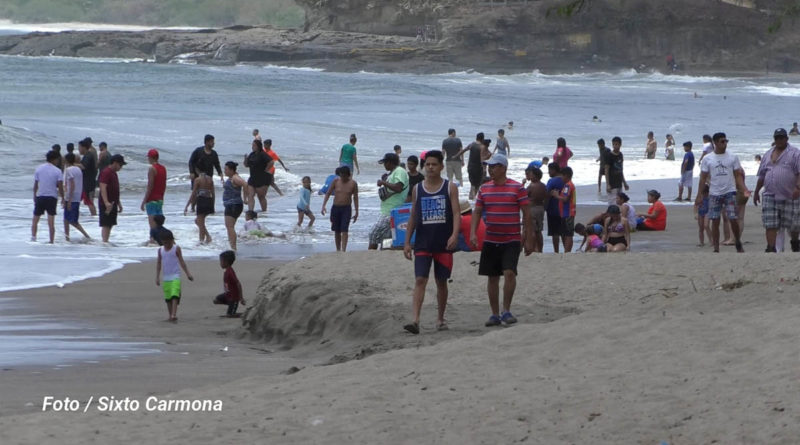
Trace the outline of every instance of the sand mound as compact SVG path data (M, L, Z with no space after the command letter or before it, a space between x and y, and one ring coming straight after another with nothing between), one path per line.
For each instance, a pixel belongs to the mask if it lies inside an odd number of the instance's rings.
M489 314L484 281L477 279L477 254L456 253L456 267L450 287L450 301L447 316L452 330L431 335L414 336L405 333L402 327L411 317L411 298L414 280L412 263L404 258L401 252L353 252L345 255L335 254L319 255L269 270L259 286L256 299L251 303L244 316L244 329L253 338L280 344L284 349L312 346L330 351L333 356L330 362L340 362L391 349L429 345L443 340L485 333L483 323ZM546 323L580 312L576 307L533 302L530 298L519 298L515 307L526 323ZM423 333L432 333L436 313L435 284L430 280L423 309Z

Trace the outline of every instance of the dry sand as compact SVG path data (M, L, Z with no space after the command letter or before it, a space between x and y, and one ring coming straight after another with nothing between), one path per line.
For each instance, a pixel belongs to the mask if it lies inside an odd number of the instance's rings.
M756 212L751 212L748 253L741 255L729 248L717 255L695 247L690 208L672 208L668 233L634 233L634 252L626 254L535 255L521 259L517 292L512 309L521 321L513 327L483 328L488 312L484 280L477 276L478 253L457 253L447 316L452 330L436 333L433 285L428 290L419 337L406 334L401 327L410 315L412 266L399 252L359 252L319 255L267 270L242 328L230 327L209 307L183 305L179 326L159 325L164 305L151 294L121 315L115 307L98 305L99 318L116 323L124 336L138 332L145 338L173 338L197 352L180 358L170 354L95 367L81 367L82 375L17 376L12 385L2 381L2 395L54 393L85 399L92 395L139 398L143 405L137 412L102 413L93 406L85 413L26 413L18 406L0 416L0 443L512 443L795 443L800 435L800 386L798 272L790 254L765 254ZM108 294L108 281L117 276L114 301L137 296L132 278L138 265L100 279L65 288L63 297L75 300L78 287L92 298ZM147 412L143 404L148 393L162 398L223 401L222 413ZM637 246L656 246L667 237L686 247L677 252L637 252ZM235 355L220 354L215 331L221 331ZM185 376L190 381L173 387L158 379L171 373L170 384ZM216 280L203 276L194 286L208 286ZM189 265L213 273L210 262ZM264 354L248 348L255 346L278 352ZM291 364L301 369L295 373L283 373ZM256 264L253 275L266 268Z

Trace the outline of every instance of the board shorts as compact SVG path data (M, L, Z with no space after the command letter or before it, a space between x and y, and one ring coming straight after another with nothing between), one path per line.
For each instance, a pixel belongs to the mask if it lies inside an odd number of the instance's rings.
M453 264L453 256L451 252L437 252L433 253L421 250L415 251L414 264L415 277L420 277L429 278L430 270L432 264L434 269L434 276L437 281L443 281L449 279L451 275Z
M101 206L98 210L99 220L99 227L112 227L117 225L117 220L118 208L116 204L114 204L110 212L106 215L105 207Z
M765 228L771 230L783 228L787 229L792 232L800 231L800 199L790 200L776 200L774 195L768 194L762 195L762 222Z
M64 221L71 223L77 224L79 219L79 215L80 201L76 202L70 202L68 207L64 211Z
M335 232L348 232L351 219L352 210L350 205L332 205L330 213L331 230Z
M544 227L544 215L545 211L543 206L531 206L531 212L532 228L534 232L541 232Z
M87 192L84 190L82 193L82 199L84 204L90 207L93 203L94 198L95 194L94 190Z
M35 203L33 215L40 216L47 212L48 215L56 215L57 199L56 197L46 196L37 196L35 199Z
M240 216L243 211L244 206L242 202L241 204L229 204L224 206L224 214L227 218L229 216L236 219Z
M724 208L728 219L733 220L737 219L736 202L736 192L732 192L722 195L709 195L709 207L708 218L712 220L719 219Z
M548 236L562 236L562 218L556 212L552 213L548 212L547 214Z
M521 251L521 243L517 241L508 243L496 243L484 241L483 247L481 251L479 270L479 275L486 276L502 276L505 270L512 270L516 276L518 262Z
M570 237L574 236L574 225L575 227L574 219L574 215L569 217L561 217L561 235L566 237Z
M165 300L168 301L174 299L180 301L181 293L181 282L179 278L171 280L165 281L162 282L162 286Z
M709 210L709 198L704 198L701 202L701 203L698 207L698 216L700 217L704 217L708 214Z
M197 215L206 215L215 213L214 206L214 199L210 197L203 196L197 197L196 202L196 211Z
M370 230L369 237L369 244L380 246L384 239L392 238L391 231L391 217L388 215L380 215L377 221Z
M145 209L148 216L163 215L163 200L157 200L155 201L150 201L145 204Z
M684 172L683 172L681 176L681 178L679 182L679 186L688 188L692 188L693 178L693 170L688 170Z

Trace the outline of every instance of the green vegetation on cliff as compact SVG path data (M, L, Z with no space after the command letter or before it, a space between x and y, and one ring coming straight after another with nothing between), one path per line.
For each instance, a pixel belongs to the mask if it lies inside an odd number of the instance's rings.
M266 24L282 27L301 27L304 22L304 11L292 0L3 0L0 4L0 17L23 23L62 22L84 22L168 26L208 26L259 25Z

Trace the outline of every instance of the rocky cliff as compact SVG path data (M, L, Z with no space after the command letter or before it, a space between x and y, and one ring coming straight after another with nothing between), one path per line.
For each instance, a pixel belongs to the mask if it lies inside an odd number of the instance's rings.
M184 61L215 64L264 63L319 67L339 71L376 71L435 72L470 69L494 73L506 73L526 71L563 72L633 68L668 70L666 59L671 56L680 72L800 72L800 33L789 23L773 34L768 31L775 18L748 0L585 0L583 8L566 17L553 10L567 0L397 0L297 0L308 11L304 30L284 30L267 27L237 27L199 31L97 32L38 33L22 36L0 37L0 54L141 58L161 63ZM418 39L417 32L423 32L425 39Z

